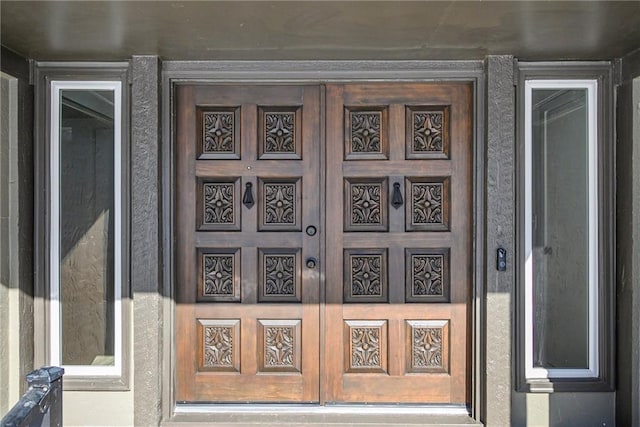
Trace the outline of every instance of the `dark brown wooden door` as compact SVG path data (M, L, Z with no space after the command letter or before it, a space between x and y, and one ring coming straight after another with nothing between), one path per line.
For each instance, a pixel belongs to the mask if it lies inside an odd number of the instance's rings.
M469 403L469 306L472 265L471 224L472 86L461 83L373 83L316 86L180 86L177 90L176 198L177 400L219 402Z
M319 400L319 275L309 259L319 257L320 235L305 232L308 226L319 228L320 88L316 86L283 87L180 86L177 90L176 198L176 274L177 316L176 341L177 401L258 402L314 402Z
M466 84L356 84L327 86L326 99L327 179L326 330L324 334L326 367L323 373L329 402L432 403L467 403L469 355L468 320L472 265L471 247L471 148L471 87Z

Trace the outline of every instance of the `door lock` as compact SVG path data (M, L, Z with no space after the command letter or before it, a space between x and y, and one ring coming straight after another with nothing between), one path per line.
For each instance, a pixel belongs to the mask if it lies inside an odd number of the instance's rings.
M317 232L317 228L315 226L311 225L306 228L306 234L309 236L315 236Z
M312 257L310 257L306 259L306 264L307 268L312 269L313 269L317 266L317 262L316 258Z

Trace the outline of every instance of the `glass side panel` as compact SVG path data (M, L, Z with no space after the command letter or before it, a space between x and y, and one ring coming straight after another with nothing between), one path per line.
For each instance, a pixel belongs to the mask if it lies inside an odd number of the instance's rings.
M588 102L587 89L532 89L532 217L533 295L533 367L552 368L589 369L589 167Z
M60 287L61 359L63 365L114 365L114 145L114 92L110 90L87 90L61 89L60 122Z

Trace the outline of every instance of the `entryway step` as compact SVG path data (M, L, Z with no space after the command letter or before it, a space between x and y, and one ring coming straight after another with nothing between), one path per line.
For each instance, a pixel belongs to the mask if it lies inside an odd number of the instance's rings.
M192 427L202 425L222 427L287 426L332 427L352 427L363 426L370 427L461 426L479 425L468 414L465 408L459 407L389 407L369 405L347 406L325 406L321 407L297 406L275 407L271 406L261 407L240 407L233 405L222 407L191 405L180 405L171 421L162 422L162 426L171 427Z

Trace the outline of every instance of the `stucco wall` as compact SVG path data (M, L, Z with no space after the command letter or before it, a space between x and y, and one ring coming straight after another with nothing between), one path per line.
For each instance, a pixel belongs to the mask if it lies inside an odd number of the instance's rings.
M11 279L9 259L10 250L9 225L9 181L10 177L9 168L10 137L15 123L11 123L16 114L15 95L16 84L10 76L0 75L0 103L1 107L0 112L0 384L9 384L10 374L10 352L14 344L10 342L10 327L9 323L10 315L10 295ZM9 400L9 387L0 387L0 414L5 413L11 404Z
M2 193L0 200L3 248L0 256L3 272L0 286L5 291L0 297L4 303L1 311L5 317L0 325L0 345L5 345L0 365L4 371L4 380L0 381L5 399L0 398L0 414L3 400L6 405L12 406L26 388L25 375L33 369L33 226L33 88L29 84L29 72L28 63L25 59L2 47L1 52L0 68L2 72L15 78L11 84L15 90L12 102L8 103L3 99L1 110L3 114L8 114L13 125L9 140L2 136Z
M515 95L513 83L514 75L513 56L489 56L485 62L487 78L486 103L487 188L486 193L486 282L485 315L486 329L484 329L486 358L485 387L486 413L483 421L492 426L507 426L511 421L512 359L514 268L515 240L514 231L515 186L514 182L515 142ZM507 250L507 270L503 272L496 271L496 251L499 246Z
M64 391L63 398L63 414L65 426L83 427L94 426L107 427L134 426L134 421L133 417L134 411L132 392L117 392L77 391ZM149 426L154 425L153 423L138 423L139 426Z
M615 426L615 393L564 393L514 393L512 426L540 427L583 426Z
M162 210L161 183L160 90L160 62L157 56L134 56L132 62L132 112L131 116L132 136L132 173L131 218L132 258L131 273L134 310L133 346L135 370L134 375L135 425L158 425L161 415L163 376L163 345L162 334L164 326L162 312L162 244L163 233L161 220Z
M623 81L617 92L617 205L616 213L617 237L617 329L618 333L617 350L617 393L616 406L619 425L640 425L640 49L633 53L622 59L622 71Z

